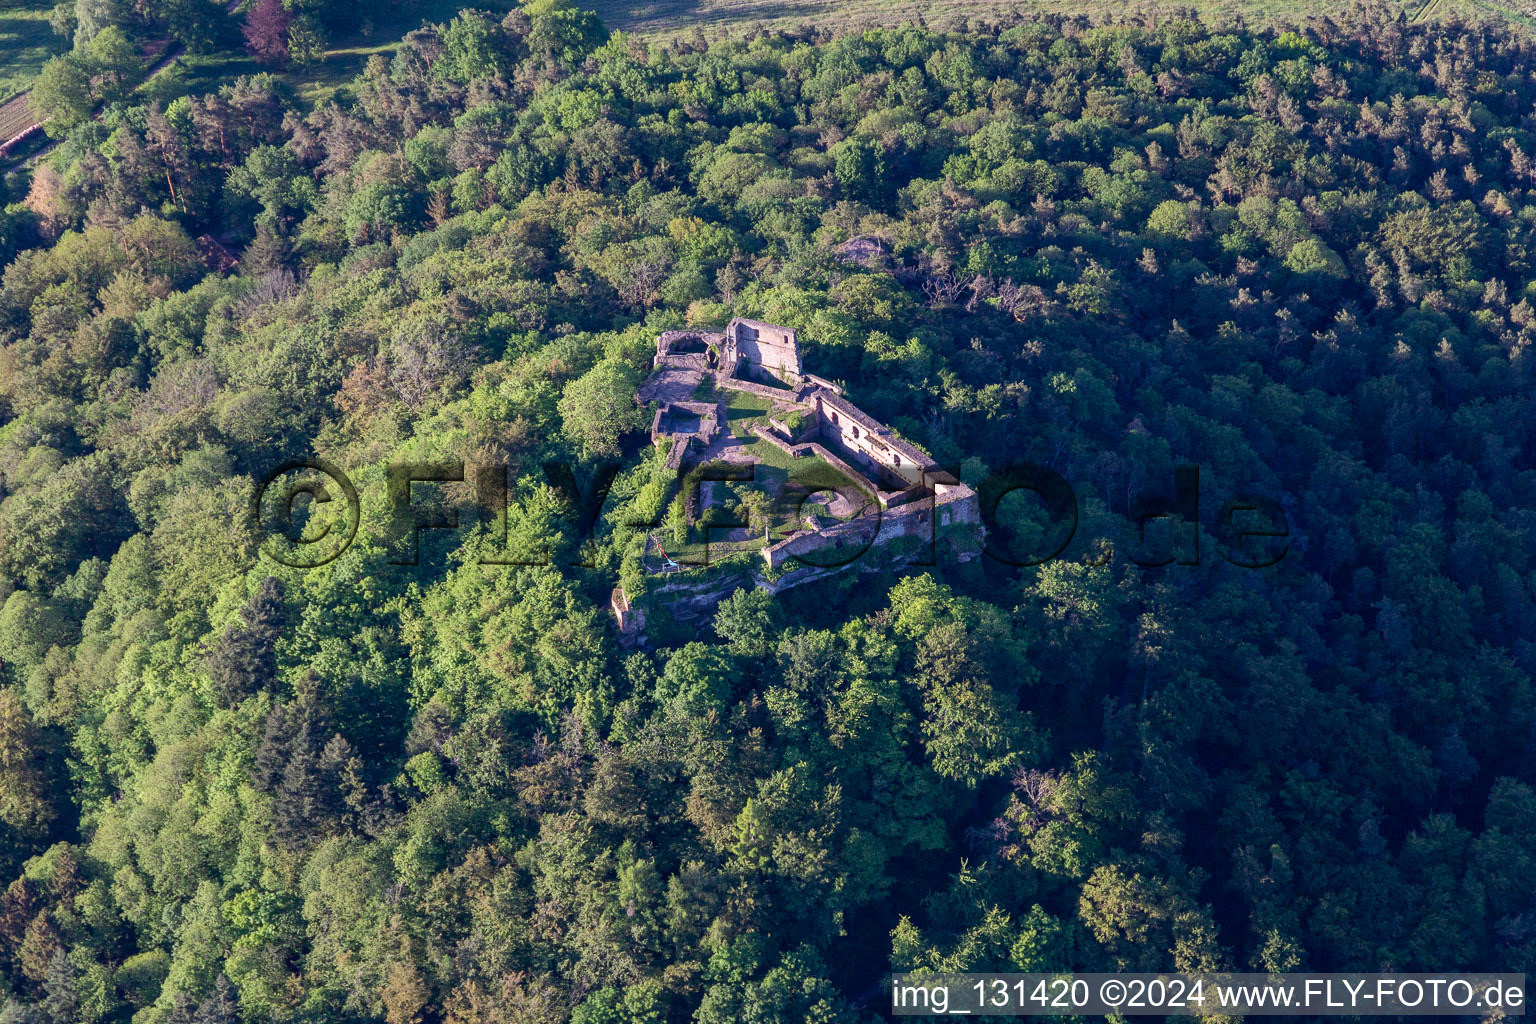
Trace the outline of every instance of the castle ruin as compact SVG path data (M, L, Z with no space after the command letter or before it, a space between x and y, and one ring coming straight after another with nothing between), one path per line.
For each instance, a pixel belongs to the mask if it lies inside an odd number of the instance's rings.
M672 330L659 335L652 373L640 390L639 401L658 403L651 430L653 444L671 443L668 464L678 470L695 461L754 462L743 450L753 438L780 450L796 466L801 459L825 465L850 484L839 507L855 513L847 516L799 515L779 539L770 538L760 553L771 570L790 560L835 547L860 551L903 537L933 537L939 529L962 524L980 533L979 503L975 492L925 453L847 400L840 386L804 371L795 329L736 317L721 330ZM768 401L768 414L749 428L750 438L731 435L731 396L744 394ZM830 491L822 486L798 494L802 509L811 491ZM704 391L718 396L714 402L701 401Z

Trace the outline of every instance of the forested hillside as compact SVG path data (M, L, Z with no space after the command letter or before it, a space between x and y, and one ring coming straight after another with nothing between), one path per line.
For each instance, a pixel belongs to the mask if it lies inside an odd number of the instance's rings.
M502 19L468 13L405 42L317 110L260 76L161 107L118 104L75 127L35 173L6 179L0 298L0 1022L824 1022L872 1019L890 969L1536 969L1536 399L1536 50L1507 26L1415 24L1371 10L1283 29L1047 20L942 34L911 26L837 38L790 33L656 47L621 36L561 0L535 0ZM606 606L617 580L642 588L635 521L661 514L672 492L631 399L662 329L740 315L798 327L807 366L971 481L1025 460L1052 468L1076 489L1082 522L1062 558L1028 569L984 559L891 575L852 571L779 595L739 591L700 634L658 618L646 648L620 648ZM551 565L481 566L485 526L425 534L418 567L390 564L385 466L448 460L512 464L509 544L552 551ZM340 559L306 572L266 559L245 512L257 482L282 461L316 457L344 468L361 492L363 529ZM1200 466L1200 564L1137 565L1137 498L1171 491L1178 464ZM1290 522L1280 563L1248 570L1223 559L1214 513L1239 493L1272 497ZM542 465L568 461L582 481L607 457L624 462L591 541ZM884 242L885 263L849 264L836 247L861 234ZM1018 541L1046 532L1018 502L1004 510Z

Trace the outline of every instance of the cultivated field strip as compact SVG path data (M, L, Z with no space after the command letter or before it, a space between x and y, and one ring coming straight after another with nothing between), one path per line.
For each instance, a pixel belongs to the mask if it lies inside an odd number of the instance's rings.
M29 92L23 92L0 105L0 144L6 143L36 123L36 119L29 106Z

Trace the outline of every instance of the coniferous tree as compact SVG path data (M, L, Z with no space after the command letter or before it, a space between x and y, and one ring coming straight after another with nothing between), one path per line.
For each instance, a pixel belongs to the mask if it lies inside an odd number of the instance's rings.
M196 1016L198 1009L198 1003L192 996L185 992L177 992L172 998L171 1007L164 1020L166 1024L196 1024Z
M220 973L215 981L214 990L198 1007L192 1019L193 1024L239 1024L239 1007L233 985L224 974Z
M37 914L39 899L36 883L22 875L10 882L0 899L0 957L12 964L18 964L20 952L29 925Z
M253 693L271 689L276 677L276 643L286 622L283 600L284 592L281 582L273 577L266 577L242 611L243 624L232 627L209 655L207 665L215 699L221 706L231 706Z
M99 43L49 65L32 92L69 136L0 215L0 678L0 1023L163 1016L172 1024L344 1017L426 1022L836 1020L882 958L904 969L1468 967L1536 963L1536 746L1531 444L1536 428L1531 43L1494 27L1349 16L1284 29L1183 20L759 36L603 46L589 16L559 0L415 31L329 103L301 104L259 75L156 108L140 105L125 19L225 14L214 0L89 0L82 13ZM801 329L807 366L970 483L1021 459L1066 473L1080 502L1076 538L1060 559L1019 574L951 555L955 523L860 556L868 573L770 575L735 594L748 552L677 580L647 573L636 553L650 534L681 556L706 490L677 484L642 435L654 412L635 403L660 328L724 323L733 315L780 319ZM290 589L264 583L234 621L209 622L210 598L250 577L260 546L229 525L264 461L312 448L351 468L422 458L529 466L501 502L508 552L575 550L563 496L537 470L547 460L624 460L574 583L560 566L472 566L486 523L459 531L466 548L405 578L381 567L366 525L345 558ZM1118 522L1186 461L1202 462L1201 563L1142 573L1132 558L1186 532L1171 521ZM1218 512L1228 494L1273 494L1298 524L1283 568L1238 572L1217 554L1267 548ZM252 0L279 63L300 63L361 4ZM1045 551L1047 510L1021 492L998 506L989 546ZM642 637L603 629L609 568L646 619ZM239 275L209 272L180 225L245 250ZM752 498L777 472L731 490L755 527L794 525ZM722 425L748 429L773 414L723 395ZM421 485L415 504L456 502L475 486ZM92 120L105 88L124 103Z
M289 759L283 770L282 780L276 791L273 818L273 830L279 840L292 848L297 848L326 828L332 797L340 798L336 786L339 780L326 778L313 739L307 727L302 728L290 748Z
M61 946L51 956L42 984L44 995L41 1006L48 1019L55 1021L72 1021L77 1019L80 1002L80 997L77 988L78 971Z
M292 256L292 246L286 238L264 221L258 221L255 237L242 253L239 264L242 274L256 276L288 269Z
M65 951L51 912L44 910L36 915L26 928L19 951L19 967L23 976L40 985L48 978L56 955Z
M253 783L261 790L270 792L280 783L288 758L288 750L296 731L291 719L288 704L278 702L267 715L264 724L262 736L255 750L250 772Z
M31 715L15 687L0 688L0 820L23 833L36 834L42 831L53 817L41 738L33 725Z

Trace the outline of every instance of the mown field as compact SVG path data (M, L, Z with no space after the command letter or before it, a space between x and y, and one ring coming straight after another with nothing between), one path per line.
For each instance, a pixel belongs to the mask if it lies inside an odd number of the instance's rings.
M500 12L512 9L516 0L478 0L472 4L461 0L429 0L425 2L389 8L365 22L359 30L332 38L323 59L309 69L281 71L279 77L309 103L324 102L339 86L347 84L362 71L370 55L391 56L403 35L426 22L446 23L463 7ZM270 69L243 51L227 53L182 56L170 76L154 83L148 95L163 100L179 94L202 94L238 77Z
M1018 12L1041 13L1069 10L1092 15L1125 17L1144 12L1149 18L1170 10L1193 8L1216 18L1263 19L1276 16L1338 13L1341 5L1320 0L1250 0L1244 3L1227 0L1193 0L1187 3L1114 3L1101 0L1081 0L1070 5L1050 2L1007 0L652 0L638 4L621 0L594 0L592 6L610 27L644 35L673 35L692 32L696 28L709 32L742 28L758 23L778 28L808 22L837 29L892 25L921 18L933 27L955 28L969 19L993 19ZM1475 4L1470 0L1440 0L1430 15L1443 17L1453 12L1494 11L1493 5ZM1426 7L1422 0L1399 4L1413 17ZM1498 6L1498 13L1519 15L1518 11Z
M64 41L53 34L48 21L53 4L47 0L0 0L0 103L28 86L47 58L65 48Z
M839 31L922 19L937 28L957 27L972 19L990 20L1023 12L1061 11L1065 5L1037 0L696 0L591 0L591 5L611 28L646 36L673 36L701 30L711 35L762 25L781 28L809 22ZM371 54L391 55L403 34L427 21L446 22L464 5L495 11L512 9L516 0L432 0L386 9L357 32L334 39L323 60L310 69L284 72L281 77L310 103L321 102L359 73ZM64 49L64 41L52 33L47 18L53 5L47 0L0 0L0 139L11 137L30 116L24 99L4 103L27 88L47 57ZM1129 4L1092 0L1077 0L1070 9L1092 15L1123 17L1141 13L1152 19L1174 7L1195 8L1218 20L1338 12L1339 5L1321 0L1193 0L1188 4L1144 3ZM243 52L182 57L169 73L146 86L145 96L164 102L178 94L207 92L236 77L265 69ZM1445 17L1455 12L1497 14L1523 22L1530 17L1520 4L1503 4L1485 0L1408 0L1401 4L1411 18Z

